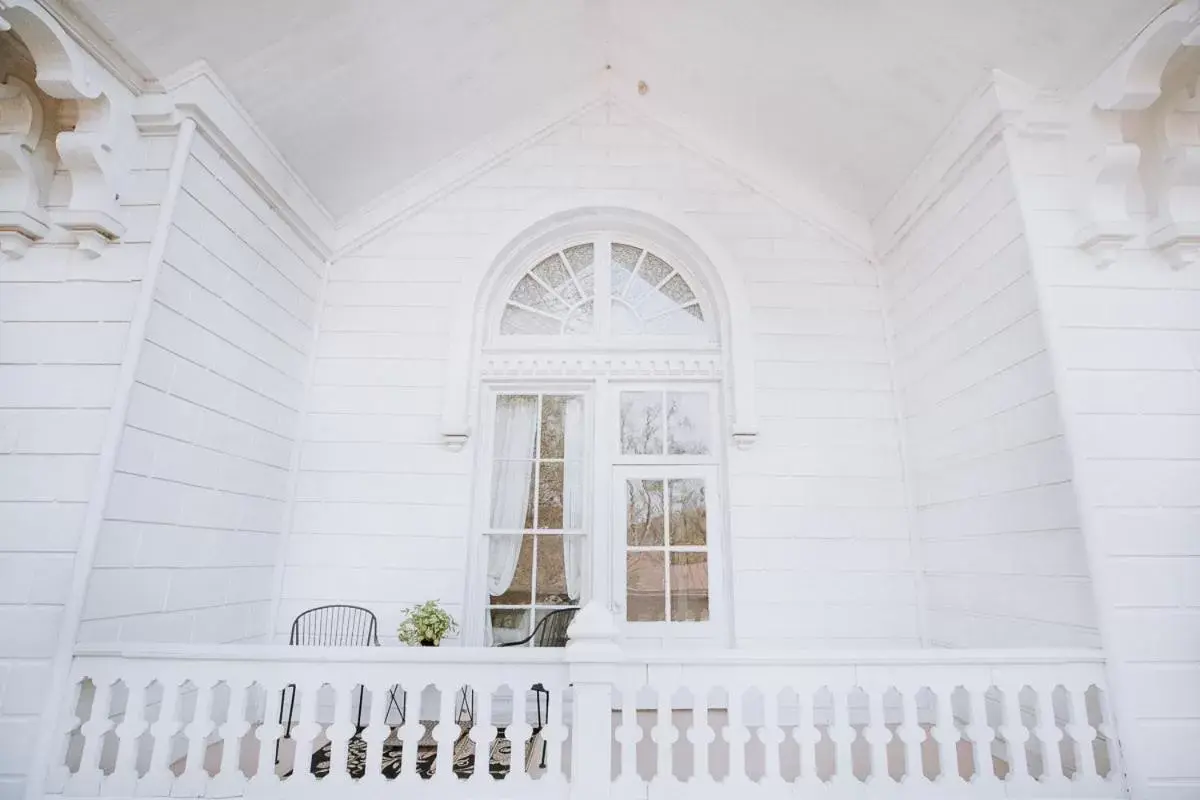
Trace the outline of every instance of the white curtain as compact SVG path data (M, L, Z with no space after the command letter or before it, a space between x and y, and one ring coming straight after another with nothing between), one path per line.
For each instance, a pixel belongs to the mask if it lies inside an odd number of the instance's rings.
M495 447L492 493L492 527L509 530L524 529L529 502L536 444L538 402L536 396L501 396L497 402ZM491 596L503 594L512 583L516 570L523 536L494 534L488 537L487 589Z
M574 397L565 404L564 415L564 453L563 524L564 530L581 530L583 526L584 487L583 483L584 431L583 406L582 398ZM585 537L581 534L564 534L563 539L567 595L578 602L580 595Z

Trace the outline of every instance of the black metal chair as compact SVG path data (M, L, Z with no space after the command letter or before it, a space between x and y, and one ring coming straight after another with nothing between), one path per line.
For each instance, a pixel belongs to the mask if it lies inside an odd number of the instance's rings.
M319 606L305 611L296 617L292 624L289 639L289 646L364 646L379 647L377 617L368 609L351 605L335 605ZM279 723L284 724L284 704L288 704L287 721L283 738L289 738L293 719L296 690L295 684L289 684L281 696ZM404 725L404 692L397 698L397 686L389 690L389 703L385 716L395 707L400 717L400 724ZM359 707L357 721L357 732L363 729L363 706L365 687L360 686ZM288 690L292 692L290 702L286 701ZM277 760L279 745L277 741L276 754Z
M530 646L537 647L565 647L568 641L568 629L579 609L574 607L550 612L537 623L530 635L519 641L500 643L498 647ZM531 689L535 694L535 700L537 715L537 723L533 730L533 735L538 735L549 720L550 704L550 693L541 682L532 685ZM540 768L546 769L547 745L544 740ZM545 709L543 713L543 698Z

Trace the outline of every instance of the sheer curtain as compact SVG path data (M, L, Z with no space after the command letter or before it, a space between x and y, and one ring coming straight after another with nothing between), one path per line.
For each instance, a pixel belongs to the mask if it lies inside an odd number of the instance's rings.
M495 446L492 491L492 527L509 530L523 530L529 504L536 443L538 401L536 396L501 396L497 401ZM487 591L492 596L503 594L512 583L518 562L523 536L497 534L488 536Z
M565 531L580 531L583 525L584 485L584 426L582 397L574 397L564 405L564 452L563 525ZM584 534L564 534L563 539L567 594L575 602L579 602L582 576L582 563L585 541Z

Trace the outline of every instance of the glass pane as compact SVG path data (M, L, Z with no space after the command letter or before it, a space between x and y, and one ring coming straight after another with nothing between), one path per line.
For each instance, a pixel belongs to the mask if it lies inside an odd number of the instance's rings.
M709 414L709 395L702 392L667 392L667 425L668 453L674 455L701 455L709 453L709 441L711 428Z
M679 305L683 305L695 300L695 295L686 281L681 275L675 274L660 289L661 293Z
M527 307L554 315L561 315L567 310L565 305L556 297L529 275L525 275L518 283L510 296L510 301L515 302Z
M662 408L663 395L659 392L622 392L620 407L621 454L663 454Z
M591 242L566 248L564 251L569 263L577 278L584 273L590 274L594 260L594 246Z
M684 553L672 552L670 556L671 621L705 621L709 619L709 591L707 553Z
M636 298L654 291L658 285L664 281L674 270L670 265L651 253L647 253L635 277L625 293L625 297Z
M531 603L534 559L534 537L530 534L520 534L504 535L497 534L488 536L487 586L492 605L525 605Z
M489 609L489 619L491 634L491 645L497 645L520 641L531 634L529 609Z
M642 480L630 479L626 481L627 491L627 544L631 546L664 546L663 514L664 510L663 484L661 480Z
M572 605L578 601L580 579L583 536L542 535L537 537L537 582L535 603L545 605Z
M500 325L501 334L512 335L555 335L561 333L562 323L557 319L549 317L507 304L504 310Z
M542 399L542 407L540 425L540 448L538 457L544 459L548 458L559 459L564 457L564 444L565 438L564 423L565 407L567 402L572 399L570 396L546 395Z
M592 331L594 324L594 303L590 300L572 309L568 316L563 329L569 334L586 334Z
M492 491L491 527L500 530L519 530L534 527L533 500L533 483L535 476L535 461L496 461L493 466Z
M642 253L641 249L625 244L613 243L612 248L611 290L613 295L620 295L628 283Z
M676 309L647 319L645 323L646 332L653 335L664 335L677 336L681 335L696 336L703 336L711 334L709 328L702 320L702 315L698 306L693 305L680 309Z
M669 533L671 545L682 545L701 546L706 545L706 510L705 485L703 479L671 479L668 487L670 502L670 518Z
M627 552L627 620L649 622L666 620L664 552Z
M638 313L621 300L615 299L611 301L611 321L613 333L618 334L636 334L642 332L643 324Z
M557 290L562 286L570 281L570 276L561 256L557 254L553 254L535 266L532 271L535 275L552 288Z
M563 464L559 462L544 462L539 462L538 500L536 528L561 530L563 521L563 483L564 477Z

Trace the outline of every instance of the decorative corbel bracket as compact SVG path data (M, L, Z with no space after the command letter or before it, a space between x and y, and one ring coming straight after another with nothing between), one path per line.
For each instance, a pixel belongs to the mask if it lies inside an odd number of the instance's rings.
M35 0L0 0L0 27L17 35L29 51L35 64L37 85L47 94L62 101L60 112L62 130L55 142L59 160L70 181L70 194L66 208L56 210L50 215L55 223L74 234L82 250L90 256L98 255L103 246L123 235L125 228L118 218L119 181L124 172L116 157L117 126L111 98L104 93L97 68L88 56L52 15Z
M21 258L30 244L45 237L49 230L47 216L41 205L42 196L53 170L41 141L44 119L41 103L31 86L11 75L5 83L0 84L0 253L9 258Z
M1131 199L1139 186L1138 169L1141 156L1141 147L1126 138L1123 112L1093 110L1092 121L1098 140L1083 164L1080 209L1081 224L1076 234L1076 244L1096 257L1102 266L1110 265L1138 231L1131 214Z
M1163 195L1160 199L1158 212L1147 238L1147 245L1161 252L1174 267L1182 267L1200 259L1200 102L1190 97L1178 107L1166 113L1163 120L1164 147L1162 161Z
M72 192L66 208L55 211L52 216L57 224L75 234L81 250L93 257L97 256L106 244L119 238L125 233L125 227L119 220L118 193L116 187L123 170L114 153L114 136L110 105L105 97L95 100L74 103L74 128L59 133L56 144L62 165L69 175Z

